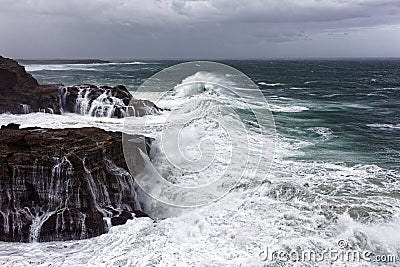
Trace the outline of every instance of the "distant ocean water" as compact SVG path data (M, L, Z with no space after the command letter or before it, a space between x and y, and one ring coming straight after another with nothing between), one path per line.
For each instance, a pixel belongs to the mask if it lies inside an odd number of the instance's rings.
M310 60L306 61L230 61L222 62L238 69L250 77L259 86L267 100L273 113L277 130L277 141L274 162L267 181L255 192L245 185L231 193L220 201L175 217L164 214L168 218L155 223L149 218L136 219L123 226L113 227L108 234L88 240L34 244L16 244L0 243L0 263L12 259L10 264L21 265L30 261L43 266L63 264L67 265L164 266L261 266L274 263L262 262L259 257L260 247L291 250L312 249L319 251L337 247L338 240L345 240L352 249L367 250L377 255L394 255L400 260L400 60ZM148 78L166 67L179 63L175 61L88 64L27 65L26 69L41 83L59 83L70 85L86 83L112 86L123 83L133 92ZM94 126L114 131L123 129L123 119L95 118L71 114L62 115L40 114L15 115L1 114L0 124L16 122L26 126L38 126L56 128ZM381 263L361 262L345 263L349 266L375 266ZM311 266L324 266L330 264L306 262ZM333 266L343 266L343 262L336 261ZM291 266L292 261L279 266Z

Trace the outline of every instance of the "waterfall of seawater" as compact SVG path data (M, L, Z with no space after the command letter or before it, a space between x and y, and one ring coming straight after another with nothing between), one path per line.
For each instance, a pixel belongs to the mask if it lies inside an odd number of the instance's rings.
M125 117L128 115L137 117L141 116L158 114L159 110L145 101L141 100L132 101L131 105L126 105L123 100L117 97L113 96L111 89L107 89L99 95L95 97L93 96L98 88L93 88L84 85L76 87L79 89L78 90L73 110L68 111L87 116L98 117L106 117L110 118L115 117ZM66 111L67 99L70 93L68 87L60 87L61 101L61 106L64 113Z
M90 212L95 211L102 215L106 232L111 226L111 218L118 216L124 211L132 213L136 210L142 210L136 195L134 179L126 170L116 165L112 159L106 157L108 151L103 151L103 160L95 163L84 157L79 164L73 165L67 156L55 157L49 161L55 161L53 166L42 159L36 159L32 167L19 166L14 168L10 188L6 188L7 199L2 199L1 203L9 203L7 209L0 210L4 232L18 238L17 239L35 242L42 240L63 240L66 234L76 238L88 238L87 225ZM28 191L34 194L27 199L34 199L32 203L25 203L27 198L22 192ZM84 177L78 177L78 169L83 170ZM29 236L24 235L26 231L24 227L28 227ZM94 210L90 211L92 206Z

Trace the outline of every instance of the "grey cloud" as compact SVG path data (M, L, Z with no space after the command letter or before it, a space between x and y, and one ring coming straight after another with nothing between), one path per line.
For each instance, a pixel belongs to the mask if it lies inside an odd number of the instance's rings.
M55 16L59 15L77 17L84 19L109 22L119 21L128 23L149 24L184 22L194 23L207 21L212 22L266 22L270 23L335 21L359 18L394 16L400 14L400 1L386 0L360 0L356 1L344 0L325 1L315 0L290 0L285 1L271 0L254 0L250 1L238 0L151 0L144 1L134 0L101 1L93 0L65 0L51 1L39 0L35 1L23 0L18 1L12 0L1 0L2 12L19 12L29 14L45 14Z
M394 48L400 41L400 37L392 37L399 32L400 1L396 0L217 0L120 0L113 1L97 0L0 0L1 9L0 14L0 53L21 57L101 57L105 58L120 57L172 57L176 58L195 57L263 57L292 55L293 51L284 50L292 45L309 49L311 56L314 48L323 49L329 43L348 42L348 47L363 45L367 46L370 41L372 47L378 47L377 43L391 38L392 47L382 50L376 51L376 55L397 55ZM326 54L339 55L343 50L335 52L334 48L326 48ZM349 35L342 35L343 31ZM379 34L380 39L375 38Z

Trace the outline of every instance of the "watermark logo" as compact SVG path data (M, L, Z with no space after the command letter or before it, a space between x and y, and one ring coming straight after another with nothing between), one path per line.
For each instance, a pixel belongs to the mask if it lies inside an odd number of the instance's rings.
M220 199L236 186L244 186L256 189L266 178L273 158L275 135L275 123L267 102L263 94L255 83L243 73L229 66L213 62L196 61L176 65L163 70L144 82L134 94L130 106L135 107L137 99L148 99L162 111L156 114L150 114L139 118L134 116L135 112L126 116L123 138L124 155L130 171L138 185L149 195L163 203L178 207L190 207L201 206ZM149 159L144 151L147 144L143 144L143 139L138 138L137 134L153 137L151 150L156 152ZM155 107L149 106L149 112Z
M359 250L351 248L346 240L342 239L337 241L337 246L327 249L298 249L294 250L288 249L273 249L268 246L263 247L259 246L247 250L254 255L262 262L311 262L315 263L322 262L336 262L349 263L353 262L386 263L394 263L398 260L396 255L386 254L377 255L368 250Z

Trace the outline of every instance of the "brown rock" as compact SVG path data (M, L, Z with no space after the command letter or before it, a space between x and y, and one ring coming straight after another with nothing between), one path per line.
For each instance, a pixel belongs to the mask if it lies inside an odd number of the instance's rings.
M22 114L32 112L43 112L60 114L61 111L59 89L57 85L39 85L37 81L31 75L26 72L24 67L20 65L14 60L6 58L0 56L0 113L9 112L15 114Z

